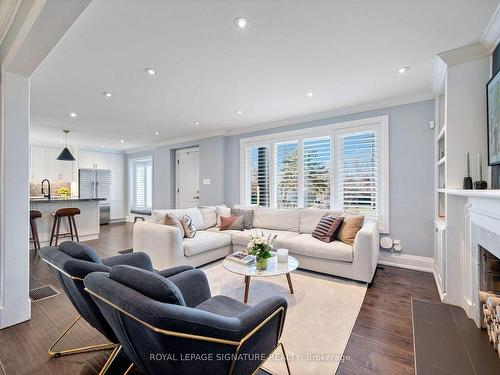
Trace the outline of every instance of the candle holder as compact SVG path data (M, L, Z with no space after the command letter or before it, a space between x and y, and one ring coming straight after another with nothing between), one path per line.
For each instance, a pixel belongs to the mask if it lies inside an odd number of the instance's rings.
M487 189L487 183L488 182L480 180L482 181L475 181L474 184L474 189L479 190L483 190Z
M473 189L473 182L471 177L464 177L463 184L463 189L469 190Z

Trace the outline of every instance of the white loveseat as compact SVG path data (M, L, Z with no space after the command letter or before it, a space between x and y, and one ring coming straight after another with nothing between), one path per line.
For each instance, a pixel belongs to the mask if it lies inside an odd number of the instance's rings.
M338 215L349 215L346 213L315 209L286 209L254 208L253 229L241 231L235 230L220 231L216 224L216 211L214 207L201 210L197 208L178 210L152 210L152 221L138 222L134 225L133 238L133 251L143 251L149 254L156 269L162 269L184 264L199 266L223 258L232 252L246 249L250 236L256 232L277 235L274 246L289 249L289 253L298 259L300 268L348 278L365 282L371 282L376 268L379 254L379 236L377 222L366 221L356 236L353 246L337 241L326 243L313 238L311 234L322 216L327 213ZM167 212L178 217L189 215L198 231L194 238L182 238L180 229L162 224Z

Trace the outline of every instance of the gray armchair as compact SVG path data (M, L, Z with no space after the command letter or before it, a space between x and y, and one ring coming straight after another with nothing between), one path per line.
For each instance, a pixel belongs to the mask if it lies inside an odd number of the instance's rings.
M62 243L57 247L45 247L39 250L39 254L46 263L53 267L63 290L79 315L76 319L57 339L49 348L48 353L50 357L57 357L91 351L114 349L103 371L110 367L114 359L119 356L123 357L120 350L117 337L90 296L84 289L83 280L90 272L109 272L114 265L125 264L141 268L153 272L151 261L148 255L140 252L120 255L102 259L89 247L77 242L67 241ZM81 318L85 320L107 338L111 343L93 345L63 350L54 350L59 342ZM158 273L167 277L193 268L189 266L181 266L159 272ZM116 362L126 362L129 366L130 360Z
M281 296L272 297L253 307L224 296L211 296L207 279L203 271L194 269L173 275L167 279L155 273L129 266L114 266L110 273L94 272L85 277L84 284L110 325L128 357L142 372L149 374L251 374L258 369L271 353L279 347L285 352L280 340L287 308L287 301Z

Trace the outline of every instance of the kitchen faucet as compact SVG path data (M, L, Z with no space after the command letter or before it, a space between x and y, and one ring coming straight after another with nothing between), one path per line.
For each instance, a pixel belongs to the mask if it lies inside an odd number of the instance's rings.
M51 190L50 181L47 179L43 179L41 183L41 194L46 198L51 199ZM47 182L48 188L48 194L45 194L44 189L44 182Z

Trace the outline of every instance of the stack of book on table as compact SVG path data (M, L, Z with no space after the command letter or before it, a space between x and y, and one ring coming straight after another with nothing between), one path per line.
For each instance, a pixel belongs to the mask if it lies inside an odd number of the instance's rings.
M243 265L247 265L255 261L255 256L239 251L238 251L227 256L226 259L230 260Z

